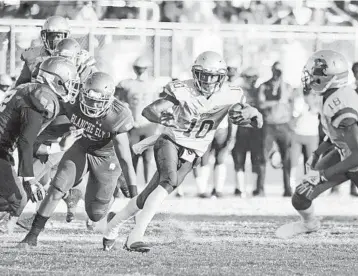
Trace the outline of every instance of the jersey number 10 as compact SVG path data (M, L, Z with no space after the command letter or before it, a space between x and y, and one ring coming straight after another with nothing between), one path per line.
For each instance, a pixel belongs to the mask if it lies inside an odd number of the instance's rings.
M214 125L214 121L210 120L205 120L199 123L200 125L199 129L196 134L195 137L198 138L204 138L210 130L212 130ZM192 131L196 125L197 125L198 121L197 119L193 119L191 122L191 123L188 130L186 130L183 134L188 137L190 136Z

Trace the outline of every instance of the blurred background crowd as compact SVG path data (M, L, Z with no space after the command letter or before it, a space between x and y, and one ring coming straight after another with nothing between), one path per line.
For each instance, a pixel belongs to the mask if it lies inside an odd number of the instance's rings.
M180 22L203 23L216 21L222 23L253 24L315 25L339 25L350 26L355 25L358 17L358 1L316 1L312 0L280 1L237 0L229 1L214 1L210 0L202 1L155 1L121 0L66 1L33 1L5 0L0 2L0 17L5 18L20 18L43 19L53 15L59 15L72 20L112 20L139 19L166 22Z
M134 1L112 0L84 1L30 1L6 0L0 2L0 19L45 19L53 15L58 15L77 22L86 21L125 21L178 22L184 25L201 23L209 25L211 29L204 29L186 34L181 30L172 36L161 36L158 42L152 34L143 36L135 34L136 30L129 30L127 34L117 34L113 28L104 34L96 34L93 38L95 57L101 70L111 73L118 83L124 79L136 77L132 66L137 57L144 54L151 59L145 69L161 88L168 80L190 78L190 70L194 57L203 51L214 50L223 55L227 61L229 74L228 81L240 85L243 89L249 103L258 108L264 116L265 120L264 128L260 130L238 128L234 136L232 150L225 161L232 160L234 164L235 176L235 186L231 194L243 197L247 194L245 171L248 162L253 173L250 181L253 186L252 196L265 196L268 165L282 172L283 196L291 196L293 188L304 171L304 163L323 138L319 122L318 106L320 99L313 95L304 95L300 82L302 68L310 54L318 48L326 48L339 51L346 56L352 66L351 80L358 93L358 65L352 57L357 53L353 42L345 38L338 40L333 34L322 40L297 38L290 35L272 38L269 33L255 35L253 31L249 34L239 33L225 37L213 27L225 23L230 23L234 26L242 24L310 26L356 26L358 17L358 1L315 1L311 0L283 1L264 1L244 0L222 1ZM5 92L16 78L22 66L20 55L26 48L41 44L38 29L33 32L18 31L15 36L14 69L8 64L11 58L10 33L0 33L0 91ZM214 196L222 197L224 188L221 184L208 187L209 179L203 179L200 172L196 172L197 194L201 198ZM72 37L76 38L84 48L89 48L88 34L84 35L74 33ZM351 185L351 195L358 196L355 185ZM178 190L177 196L186 195L182 190ZM246 158L249 152L251 159Z

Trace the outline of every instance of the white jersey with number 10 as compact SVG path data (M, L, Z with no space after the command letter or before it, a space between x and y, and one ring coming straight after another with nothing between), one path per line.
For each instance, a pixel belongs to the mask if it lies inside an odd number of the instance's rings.
M191 78L190 80L170 82L164 89L165 93L176 100L179 104L175 105L172 110L177 128L167 127L164 132L174 139L176 143L182 146L195 151L198 156L202 156L206 151L208 147L213 140L216 131L221 122L226 116L229 109L234 103L245 103L246 101L244 94L240 87L236 86L223 85L220 91L215 93L208 99L198 92L194 85L194 81Z

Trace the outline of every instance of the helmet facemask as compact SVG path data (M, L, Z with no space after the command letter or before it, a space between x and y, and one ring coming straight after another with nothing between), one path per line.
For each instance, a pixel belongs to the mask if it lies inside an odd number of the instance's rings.
M194 65L192 68L192 72L195 83L195 84L198 89L205 97L209 97L214 93L219 91L223 84L225 80L227 74L227 70L225 69L214 70L204 69L202 66L198 65Z
M111 96L104 96L100 91L96 91L92 89L87 90L83 88L82 89L79 99L80 103L80 108L83 113L87 116L91 118L97 118L103 116L107 111L111 105L115 97Z
M47 51L48 51L52 54L58 42L59 42L63 39L68 37L69 32L67 31L57 31L59 32L54 31L42 30L41 33L41 37L45 47Z
M72 104L74 103L77 96L79 92L80 82L79 78L74 79L70 79L64 82L59 76L50 72L47 72L43 70L40 70L39 75L38 73L37 79L40 83L44 83L50 86L54 93L58 95L63 102L69 102Z

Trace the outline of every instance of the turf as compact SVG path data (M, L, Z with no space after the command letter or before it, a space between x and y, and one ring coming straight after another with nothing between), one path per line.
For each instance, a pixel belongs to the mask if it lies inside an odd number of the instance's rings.
M125 251L122 247L126 237L132 226L132 222L123 225L115 249L109 252L103 252L101 246L101 233L87 232L84 221L83 206L80 206L76 220L71 223L65 223L64 205L60 206L44 232L40 237L38 246L29 250L16 248L17 243L24 237L25 232L18 232L12 235L2 235L0 242L0 275L357 275L358 268L356 256L358 225L355 215L358 205L357 199L349 197L325 196L317 201L317 213L323 217L322 229L318 232L301 236L288 240L278 240L273 233L281 224L298 219L290 205L290 199L273 196L267 198L243 199L233 198L199 200L193 197L178 199L172 197L163 204L161 211L154 219L147 231L146 240L152 244L152 250L147 254L141 254ZM120 208L123 202L114 208Z

